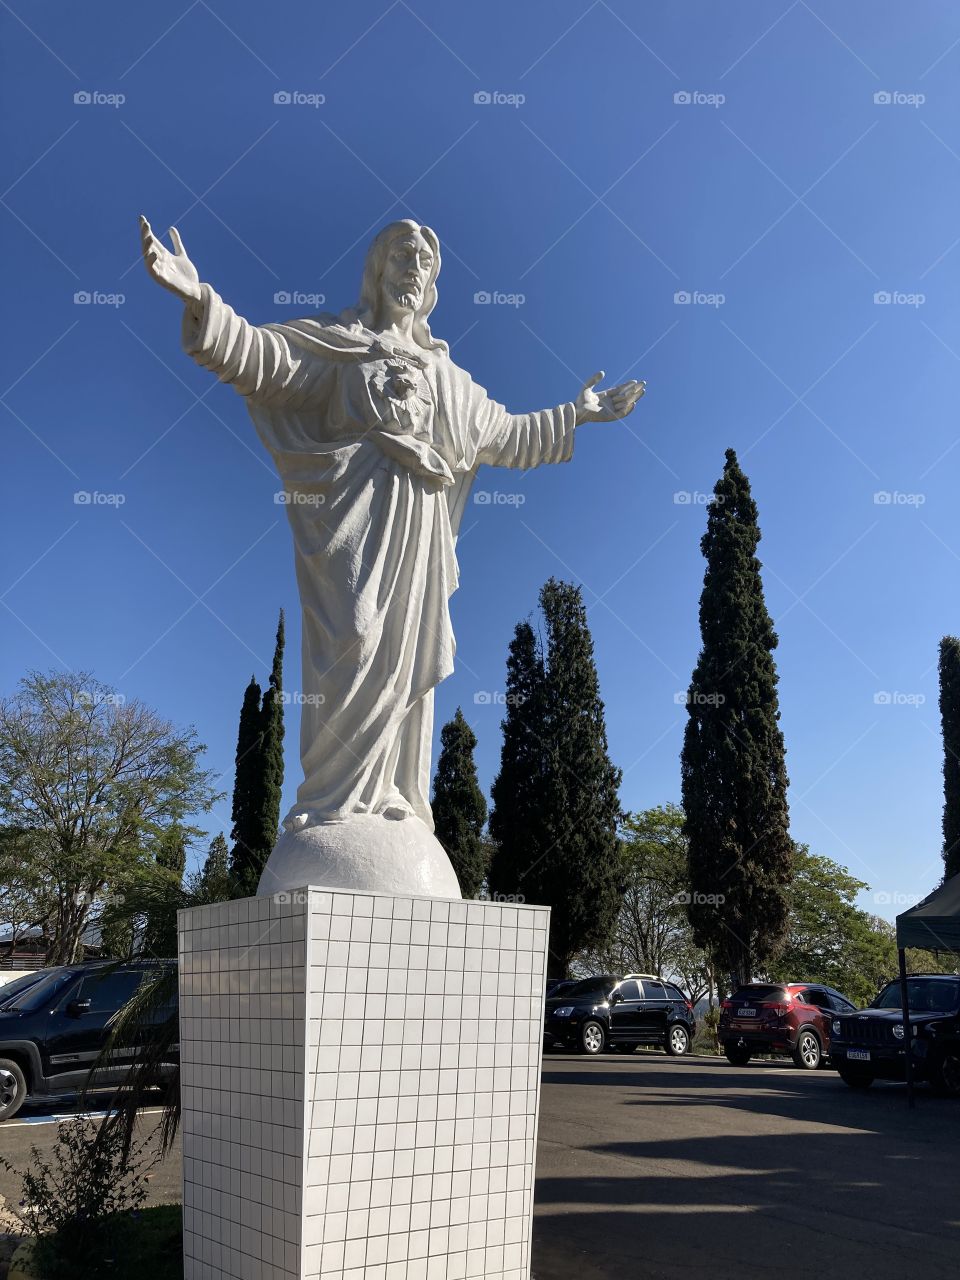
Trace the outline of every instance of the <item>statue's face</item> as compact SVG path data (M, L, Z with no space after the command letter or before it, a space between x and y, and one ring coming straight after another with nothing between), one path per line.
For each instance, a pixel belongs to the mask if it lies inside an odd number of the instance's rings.
M414 312L420 309L434 262L434 253L426 239L418 231L396 237L389 246L381 280L381 291L393 306Z

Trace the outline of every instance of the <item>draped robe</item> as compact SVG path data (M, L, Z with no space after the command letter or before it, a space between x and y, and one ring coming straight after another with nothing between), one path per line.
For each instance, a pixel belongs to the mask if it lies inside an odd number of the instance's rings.
M400 348L360 324L329 316L257 327L246 322L205 283L200 301L185 310L182 337L186 352L245 397L251 418L283 481L302 610L301 756L304 778L284 826L292 830L357 814L416 815L433 831L429 796L434 687L452 671L455 648L448 603L459 582L455 541L470 488L481 463L522 469L571 459L576 408L572 403L529 414L509 414L440 349Z

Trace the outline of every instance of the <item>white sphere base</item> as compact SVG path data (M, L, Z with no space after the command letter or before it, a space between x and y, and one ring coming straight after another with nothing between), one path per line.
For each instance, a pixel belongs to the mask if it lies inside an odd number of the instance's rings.
M261 876L256 896L263 897L311 886L358 891L462 899L462 893L455 873L443 847L422 821L413 814L399 820L376 815L356 815L344 821L328 822L282 832Z

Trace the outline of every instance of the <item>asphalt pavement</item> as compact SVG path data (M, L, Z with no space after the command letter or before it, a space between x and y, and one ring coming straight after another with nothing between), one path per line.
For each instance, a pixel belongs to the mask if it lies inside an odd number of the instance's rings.
M564 1055L545 1057L539 1134L533 1261L534 1280L663 1280L826 1277L830 1280L955 1279L960 1273L960 1210L958 1206L960 1103L918 1089L917 1110L908 1111L904 1086L880 1084L863 1093L848 1089L831 1069L805 1073L779 1063L752 1063L742 1070L711 1058L671 1059L655 1054L589 1059Z
M670 1059L659 1053L595 1058L550 1054L544 1060L538 1154L533 1260L534 1280L743 1280L752 1276L785 1280L955 1279L960 1271L960 1217L957 1170L960 1148L960 1103L918 1089L917 1110L909 1112L903 1086L878 1085L864 1094L847 1089L833 1071L803 1072L779 1063L752 1063L742 1070L713 1058ZM64 1100L55 1107L29 1106L0 1127L0 1154L22 1169L29 1162L32 1143L47 1151L55 1144L56 1120L77 1108ZM180 1160L178 1147L150 1177L150 1203L179 1201ZM14 1206L19 1200L19 1180L0 1168L0 1193ZM154 1132L160 1111L144 1113L144 1133Z

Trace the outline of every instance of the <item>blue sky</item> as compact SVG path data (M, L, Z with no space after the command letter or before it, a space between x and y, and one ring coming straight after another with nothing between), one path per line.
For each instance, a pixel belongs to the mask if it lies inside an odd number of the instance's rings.
M761 511L765 589L781 640L778 656L794 835L871 883L863 903L890 917L939 879L941 764L936 669L939 637L960 631L958 500L960 93L960 12L946 1L684 3L377 0L351 5L200 0L149 9L106 0L96 7L3 5L5 330L0 377L8 465L4 477L3 691L29 667L80 667L198 731L229 789L239 704L249 674L267 675L278 608L288 610L287 687L298 689L299 622L290 541L271 466L237 397L181 354L178 303L150 283L138 260L136 214L145 212L158 232L175 222L202 276L254 322L295 314L276 294L322 294L335 311L355 301L366 242L386 220L412 215L438 231L445 256L433 327L480 383L517 412L568 401L594 370L648 380L648 394L627 424L582 427L572 464L525 473L483 470L460 537L461 588L453 601L459 668L437 691L437 728L460 703L476 731L482 785L496 773L506 644L551 573L582 583L589 610L613 756L624 770L623 804L635 809L678 798L684 691L696 659L704 504L731 445L738 450ZM296 709L288 709L287 802L299 778ZM121 498L75 503L77 491ZM226 803L210 828L230 830Z

